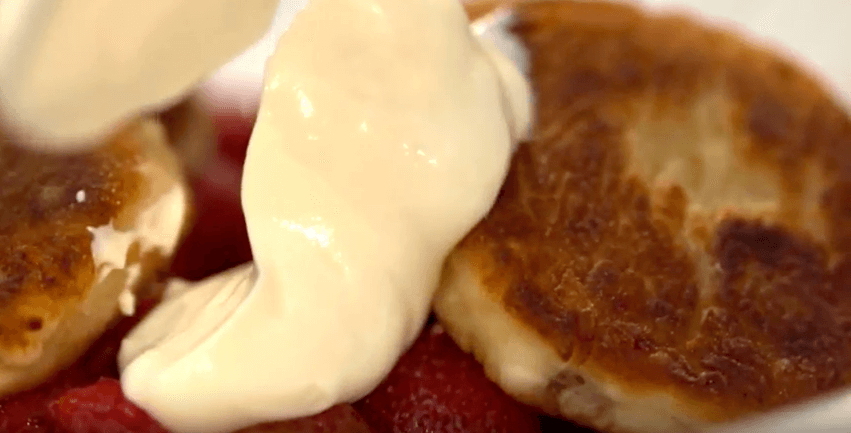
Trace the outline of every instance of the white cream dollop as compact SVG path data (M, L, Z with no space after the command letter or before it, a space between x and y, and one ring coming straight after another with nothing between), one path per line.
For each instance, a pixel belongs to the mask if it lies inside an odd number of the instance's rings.
M0 0L0 113L14 132L27 138L27 144L47 149L65 150L99 144L103 137L118 130L123 124L143 111L154 111L174 104L207 75L260 39L269 27L280 0L141 0Z
M527 84L491 44L474 36L458 0L313 0L296 17L267 64L266 84L245 167L242 196L255 263L191 285L181 281L158 308L124 340L120 356L122 386L127 396L177 433L226 432L261 422L312 415L339 403L360 399L378 385L419 332L427 316L446 254L491 208L508 168L512 145L528 128L531 101Z

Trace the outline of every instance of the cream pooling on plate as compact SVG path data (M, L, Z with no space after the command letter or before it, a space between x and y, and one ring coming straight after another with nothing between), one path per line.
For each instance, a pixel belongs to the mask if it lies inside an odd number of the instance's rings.
M294 20L267 65L266 85L246 161L242 197L255 262L193 285L173 284L166 301L125 340L120 357L124 393L176 432L229 431L261 422L315 414L337 403L356 400L371 391L386 375L418 333L426 317L445 255L492 206L507 169L512 145L528 127L531 103L526 83L504 58L470 32L463 8L457 0L313 0Z

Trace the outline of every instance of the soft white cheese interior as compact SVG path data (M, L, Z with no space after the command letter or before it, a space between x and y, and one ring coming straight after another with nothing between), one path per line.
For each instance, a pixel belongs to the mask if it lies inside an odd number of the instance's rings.
M48 149L78 147L99 143L101 138L115 131L141 111L152 111L172 105L203 78L259 39L270 24L280 0L150 0L138 1L88 0L1 0L0 6L0 110L15 132L34 138L31 143Z
M130 316L135 312L135 296L133 291L141 274L141 263L128 264L127 260L132 246L137 243L143 254L156 251L168 258L176 250L187 212L187 190L183 184L177 183L139 214L134 223L132 229L124 230L116 230L111 222L107 225L87 228L92 235L92 255L96 271L96 283L102 282L114 271L127 272L124 289L119 298L119 306L123 314Z
M178 282L165 301L124 341L120 356L123 388L127 396L175 432L226 432L261 422L316 414L339 402L354 401L371 391L385 376L419 332L428 313L443 261L450 250L491 207L508 168L512 145L528 128L531 101L527 84L493 46L474 36L458 0L313 0L294 20L267 65L266 84L246 161L242 197L255 262L195 284Z

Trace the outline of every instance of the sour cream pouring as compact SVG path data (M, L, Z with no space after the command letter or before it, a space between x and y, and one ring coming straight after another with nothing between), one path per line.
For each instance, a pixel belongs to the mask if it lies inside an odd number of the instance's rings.
M422 328L446 254L492 206L507 169L512 145L528 127L530 101L526 84L489 43L478 40L471 32L461 4L455 0L314 0L295 19L267 65L266 84L245 167L243 200L255 264L207 280L172 296L124 342L121 355L123 387L128 396L173 430L183 433L232 430L265 421L312 415L338 403L356 400L371 391L385 376Z

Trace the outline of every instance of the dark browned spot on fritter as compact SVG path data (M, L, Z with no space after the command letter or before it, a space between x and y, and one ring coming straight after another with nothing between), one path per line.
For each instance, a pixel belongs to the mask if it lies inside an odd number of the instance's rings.
M27 312L13 313L23 304L49 313L66 301L84 297L93 282L94 272L91 249L92 236L87 228L105 225L119 213L123 203L135 201L139 185L138 173L134 169L138 163L138 155L132 146L117 142L91 153L69 156L47 155L25 150L12 144L0 131L0 346L7 348L25 346L27 333L40 330L44 325L41 317L20 316Z
M705 29L683 18L646 16L632 7L595 2L543 1L519 5L520 20L515 30L530 48L538 108L535 138L519 148L493 212L463 241L461 249L485 252L489 258L479 264L488 270L508 311L538 331L565 359L580 356L640 389L676 390L732 416L791 401L851 383L851 121L814 81L771 54L746 45L733 35ZM682 244L680 233L686 197L674 187L657 200L644 182L626 175L623 141L636 102L653 98L658 107L689 106L708 85L722 84L737 107L734 121L740 135L751 137L750 156L780 171L789 189L800 176L802 161L815 158L829 179L821 200L827 221L828 243L821 246L807 236L755 221L729 217L704 235L713 278L703 281L692 252Z
M31 318L27 323L27 328L32 331L38 331L42 329L44 324L43 320L40 318Z

